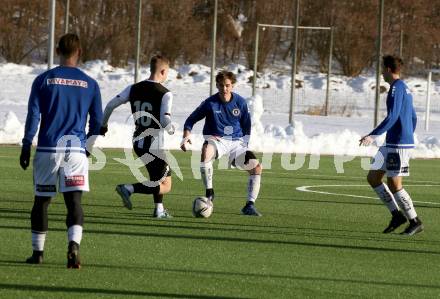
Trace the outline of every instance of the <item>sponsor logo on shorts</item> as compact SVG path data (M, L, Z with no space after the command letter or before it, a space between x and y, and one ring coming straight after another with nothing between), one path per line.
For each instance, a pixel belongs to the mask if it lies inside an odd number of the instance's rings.
M36 191L39 192L56 192L56 186L54 185L45 185L37 184L36 187Z
M82 175L76 175L72 176L65 176L65 185L66 187L83 186L84 184L84 176Z
M407 165L406 167L402 167L400 172L402 173L406 173L404 174L409 173L409 168Z
M239 116L241 111L239 110L241 109L235 108L232 110L232 114L235 116Z
M59 78L49 78L51 79L47 79L47 85L58 85L75 86L77 87L88 88L88 84L86 81L80 80L71 79Z

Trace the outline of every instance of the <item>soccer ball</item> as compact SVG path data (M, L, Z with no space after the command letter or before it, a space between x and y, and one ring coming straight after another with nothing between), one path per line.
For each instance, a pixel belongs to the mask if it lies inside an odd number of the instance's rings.
M204 197L197 197L193 202L192 212L195 217L199 217L206 218L210 217L213 211L213 205L211 201L208 198Z

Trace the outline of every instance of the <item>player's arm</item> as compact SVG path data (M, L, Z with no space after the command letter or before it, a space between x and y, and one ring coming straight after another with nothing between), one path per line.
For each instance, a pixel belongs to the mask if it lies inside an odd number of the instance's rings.
M240 124L242 129L243 135L243 139L247 146L250 140L251 130L251 118L248 107L246 103L245 102L242 108L242 115L240 119Z
M102 103L101 95L99 86L96 82L95 87L95 89L93 99L89 108L89 116L90 114L89 123L89 131L87 135L89 137L93 135L99 135L100 129L101 124L103 120Z
M26 119L24 137L22 140L22 148L20 156L20 163L21 167L25 170L29 166L30 162L30 156L32 141L37 131L40 119L39 98L39 93L40 83L37 78L32 85L31 93L29 98L28 107L28 111Z
M174 134L175 128L171 121L171 114L173 98L173 94L170 92L166 92L162 98L162 100L160 110L160 123L163 129L164 128L170 135Z
M365 136L360 139L360 145L369 145L373 142L375 137L381 135L389 130L395 123L398 119L402 106L404 95L405 90L402 88L398 88L396 87L393 94L390 99L390 111L386 117L372 132Z
M415 132L417 124L417 117L414 107L412 110L412 118L413 128L413 132Z
M184 124L183 138L181 144L181 149L184 151L188 150L187 149L187 144L191 144L191 132L194 125L196 123L202 119L206 117L207 107L206 101L204 101L193 111L187 119Z
M129 101L129 97L131 89L131 84L115 97L109 101L105 108L102 122L100 132L101 135L105 135L108 129L108 121L114 109L115 109L121 105L126 103Z

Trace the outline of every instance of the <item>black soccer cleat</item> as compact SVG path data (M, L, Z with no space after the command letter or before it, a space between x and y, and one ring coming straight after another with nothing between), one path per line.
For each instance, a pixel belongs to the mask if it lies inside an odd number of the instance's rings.
M43 251L38 251L34 250L32 256L26 259L26 263L29 264L42 264L43 262Z
M418 217L414 218L416 219L410 220L409 226L400 234L411 236L416 234L422 232L424 228L422 223Z
M80 269L81 267L80 257L79 252L79 244L73 241L70 241L68 246L67 259L67 268L72 269Z
M391 220L389 224L385 229L383 232L384 233L390 233L392 232L403 224L407 221L406 217L400 211L393 215Z

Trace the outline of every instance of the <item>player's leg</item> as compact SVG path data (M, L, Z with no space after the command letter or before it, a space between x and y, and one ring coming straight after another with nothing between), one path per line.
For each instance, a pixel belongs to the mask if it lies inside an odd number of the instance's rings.
M171 191L172 184L171 171L169 165L164 161L160 159L157 159L146 166L149 173L150 179L151 181L159 183L159 187L155 193L153 193L154 206L153 217L156 218L172 218L171 214L165 209L163 202L164 195Z
M56 195L56 189L58 165L57 154L55 153L47 153L36 151L33 162L33 169L34 191L35 194L33 207L31 213L31 230L33 253L26 261L28 263L35 264L39 264L43 262L43 256L45 241L48 229L48 207L52 197Z
M409 176L409 149L396 149L394 153L389 157L388 166L389 169L387 173L388 176L387 181L389 188L393 194L400 208L404 213L409 222L409 226L401 234L412 235L423 231L423 225L417 214L410 196L407 191L403 187L403 176Z
M33 252L32 256L27 259L26 262L32 264L41 264L43 261L43 255L46 236L48 229L48 207L51 201L51 197L41 196L35 196L34 201L33 207L31 213L31 226L32 242Z
M65 153L64 155L59 172L59 180L60 190L63 194L65 203L67 210L66 222L68 242L67 263L67 268L72 268L79 269L81 265L79 254L79 249L82 238L83 225L84 219L81 203L82 192L89 192L88 169L88 159L84 153L71 151L73 152Z
M367 176L367 181L390 212L392 217L388 225L384 230L383 233L389 233L393 231L407 221L406 219L400 210L396 202L392 193L389 189L387 185L383 183L383 179L385 175L386 171L386 166L385 159L387 155L387 148L381 147L378 152L374 158L374 162L372 168L369 172Z
M202 147L201 156L200 170L201 176L205 189L205 196L212 201L214 200L213 177L213 163L216 157L218 152L216 143L218 143L213 139L209 139L204 142Z
M243 215L256 216L262 216L262 214L258 212L255 206L255 202L257 199L259 194L261 182L262 167L258 160L253 152L246 150L244 154L244 169L249 173L248 188L248 195L246 204L241 211ZM241 155L235 159L236 165L241 167L240 163L237 164L237 160L240 160Z
M81 203L82 191L73 191L69 192L64 192L63 194L65 203L67 210L66 222L68 242L67 263L67 268L80 268L80 262L79 249L82 238L83 227L84 219L84 215Z

